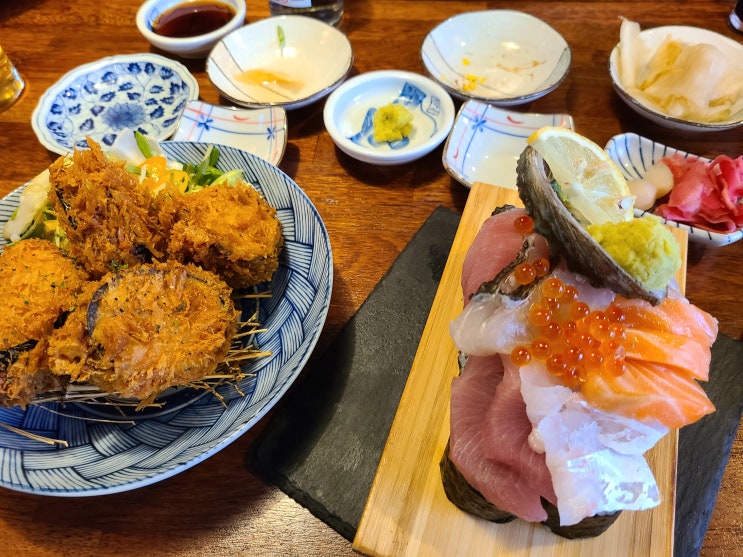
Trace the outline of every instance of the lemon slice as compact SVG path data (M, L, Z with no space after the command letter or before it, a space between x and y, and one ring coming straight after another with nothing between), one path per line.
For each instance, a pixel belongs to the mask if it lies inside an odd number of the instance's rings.
M558 127L542 127L528 138L528 144L540 154L549 167L559 187L558 194L574 216L584 225L628 221L633 218L633 198L625 179L616 165L602 148L590 140L569 129Z

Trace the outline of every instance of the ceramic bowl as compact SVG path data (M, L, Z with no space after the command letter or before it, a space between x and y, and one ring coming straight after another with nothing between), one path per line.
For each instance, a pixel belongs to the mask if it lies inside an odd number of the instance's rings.
M254 109L240 108L215 105L201 101L193 101L187 104L172 140L191 141L228 145L256 155L275 165L279 164L284 154L287 142L287 122L285 110L281 107L269 107Z
M0 466L14 473L0 474L0 486L17 491L50 496L92 496L116 493L143 487L173 476L202 462L236 440L255 425L283 396L298 376L309 358L322 331L330 303L333 281L333 257L327 230L316 208L300 187L283 172L263 159L243 151L226 146L220 149L217 167L222 170L242 169L246 180L255 186L275 209L283 227L284 245L276 272L267 287L272 296L261 298L258 319L265 329L254 340L270 356L244 360L240 365L245 375L235 388L231 383L205 390L183 389L190 397L169 397L167 406L148 413L135 411L133 407L86 403L49 403L0 409L0 421L37 435L66 441L67 445L52 446L4 429L0 439ZM198 163L210 147L209 143L167 141L159 144L167 157L181 162ZM22 186L0 200L0 229L18 206ZM244 316L253 314L255 302L245 299L243 305Z
M556 126L574 129L573 118L567 114L553 114L521 113L495 107L483 102L471 100L462 104L446 143L442 157L443 165L449 174L468 188L477 180L505 188L516 189L516 167L519 156L527 145L527 138L539 128L547 126Z
M686 158L699 159L709 162L709 159L692 154L670 147L633 133L624 133L612 137L604 148L620 169L627 180L642 178L650 167L664 157L669 157L675 154L680 154ZM739 229L727 234L714 232L665 219L660 219L665 223L687 231L689 240L713 246L720 246L730 244L743 238L743 230ZM650 211L635 210L635 216L641 216Z
M218 0L231 8L235 15L226 24L215 30L198 36L179 38L160 35L153 31L153 27L162 14L180 5L184 5L184 0L147 0L138 9L136 17L136 24L139 31L154 47L172 54L185 58L203 58L207 56L217 42L229 33L244 25L246 16L246 2L242 0Z
M442 87L426 77L410 72L391 70L380 70L359 75L350 79L329 96L323 112L325 127L338 148L349 156L364 162L381 165L403 164L417 159L429 153L444 141L452 127L455 111L451 97ZM376 142L373 137L373 117L377 109L391 103L401 103L413 113L412 133L402 140L393 142Z
M665 113L650 105L622 83L619 71L620 46L618 43L611 52L609 60L609 72L613 86L618 95L632 110L651 121L664 127L687 132L700 132L729 130L743 125L743 97L738 102L739 109L728 119L717 122L702 122L678 118ZM664 26L641 31L639 37L643 44L646 52L655 52L660 45L668 36L687 44L705 43L715 46L743 73L743 45L724 36L705 29L685 26Z
M209 79L223 96L236 104L247 107L282 106L286 109L296 109L314 102L324 97L341 84L350 72L353 62L353 54L351 44L346 35L334 27L318 20L303 16L274 16L245 26L228 35L214 47L207 60L206 69Z
M427 72L455 96L464 100L473 99L485 101L496 106L512 106L526 103L543 96L557 88L567 76L571 65L571 51L565 39L553 28L543 21L527 13L511 10L490 10L463 13L445 20L428 33L421 46L421 58Z
M144 53L108 57L79 67L67 73L42 95L32 115L32 126L40 142L48 149L59 154L65 154L77 148L87 149L86 137L90 137L104 146L112 145L119 133L126 129L138 130L159 140L168 139L175 130L187 103L198 98L199 86L192 74L180 63L158 55Z

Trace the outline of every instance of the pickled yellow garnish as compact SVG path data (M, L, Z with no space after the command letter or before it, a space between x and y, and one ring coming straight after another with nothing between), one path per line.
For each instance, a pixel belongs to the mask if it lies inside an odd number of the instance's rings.
M399 104L389 104L378 109L375 113L373 119L373 130L375 142L384 142L397 141L409 136L412 131L413 113L403 105Z

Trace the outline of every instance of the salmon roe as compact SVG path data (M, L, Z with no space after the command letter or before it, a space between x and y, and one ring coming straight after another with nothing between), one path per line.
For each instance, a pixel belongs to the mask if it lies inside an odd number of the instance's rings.
M523 215L515 218L513 225L516 232L522 235L528 235L533 232L534 220L528 215Z
M579 301L578 291L574 286L565 284L561 279L553 277L543 281L541 285L541 298L529 307L529 321L536 334L535 339L527 346L518 346L512 351L511 356L515 364L520 366L528 364L532 359L542 362L550 373L558 377L562 383L572 388L578 388L592 374L598 373L606 377L617 377L626 371L624 316L620 308L612 304L604 310L591 311L586 303Z

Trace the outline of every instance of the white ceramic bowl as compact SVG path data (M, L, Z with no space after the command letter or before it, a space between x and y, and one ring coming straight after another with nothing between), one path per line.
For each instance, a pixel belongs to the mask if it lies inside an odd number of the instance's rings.
M627 180L642 178L650 167L662 158L678 154L691 159L699 159L709 162L709 160L659 143L633 133L624 133L612 137L604 148L620 169ZM714 246L726 245L737 241L743 238L743 230L739 229L727 234L714 232L661 218L663 222L687 231L689 240ZM647 212L635 208L635 216L642 216Z
M275 165L279 164L285 151L287 140L287 120L285 110L281 107L268 107L253 109L231 107L214 105L203 101L193 101L187 104L172 140L190 141L228 145L256 155Z
M199 84L185 66L173 60L154 54L145 53L112 56L75 68L63 76L42 95L32 114L32 126L40 142L48 149L59 154L66 154L76 148L87 149L86 139L88 135L105 147L111 146L120 132L126 129L138 130L159 140L165 140L173 134L187 103L198 98Z
M380 70L359 75L350 79L330 95L324 107L324 119L325 127L338 148L353 158L369 163L381 165L397 165L415 160L429 153L444 141L452 127L455 111L451 97L443 88L428 78L415 73L393 70ZM394 102L404 104L413 114L413 130L408 137L400 141L378 143L373 140L373 117L376 109Z
M421 47L421 58L427 72L455 96L465 100L470 99L482 100L496 106L510 106L523 104L545 95L559 86L567 76L571 65L571 51L565 39L553 28L543 21L527 13L511 10L490 10L462 13L443 21L426 36Z
M495 107L483 102L471 100L463 104L458 113L446 143L442 157L443 165L449 174L469 189L476 180L506 188L516 189L516 169L518 158L527 145L527 138L539 128L547 126L556 126L574 129L573 118L567 114L553 114L521 113Z
M318 20L303 16L276 16L263 19L234 31L216 45L207 59L206 72L212 83L224 97L239 105L249 107L282 106L286 109L295 109L309 104L323 98L344 81L351 69L353 62L353 54L351 44L346 35L334 27Z
M609 60L609 71L613 86L619 96L632 110L653 122L667 128L690 132L721 131L735 128L743 124L743 108L724 121L716 122L700 122L677 118L664 113L649 105L626 88L619 77L619 43L611 52ZM714 45L723 52L728 60L743 72L743 45L722 35L705 29L685 26L664 26L645 30L640 32L639 37L642 41L647 52L655 52L661 43L670 35L675 39L688 44L705 43Z
M139 8L136 17L136 25L141 34L156 48L184 58L205 58L217 42L229 33L244 25L246 16L246 0L220 0L220 2L229 6L233 9L234 15L225 25L211 32L198 36L182 38L166 37L153 32L153 26L159 17L165 12L179 5L184 4L184 0L146 0Z

